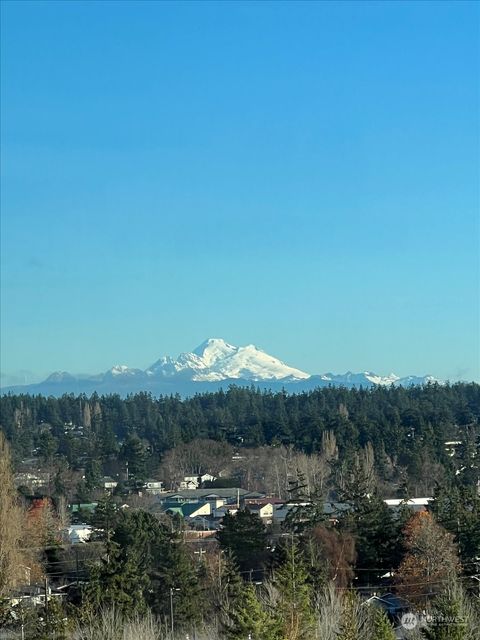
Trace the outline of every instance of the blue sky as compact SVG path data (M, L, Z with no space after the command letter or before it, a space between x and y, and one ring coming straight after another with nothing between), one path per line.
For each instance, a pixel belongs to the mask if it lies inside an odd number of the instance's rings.
M235 344L254 343L287 362L311 372L365 370L479 380L479 4L471 2L217 2L7 2L2 3L2 168L1 369L9 377L25 369L39 376L57 369L94 373L119 362L145 368L161 355L190 350L207 337L222 337Z

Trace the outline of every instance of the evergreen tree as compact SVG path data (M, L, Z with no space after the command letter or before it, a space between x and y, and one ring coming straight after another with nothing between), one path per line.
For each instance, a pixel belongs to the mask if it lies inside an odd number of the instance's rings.
M128 465L128 469L129 479L141 483L146 477L146 453L144 444L136 434L129 434L126 439L121 449L120 456Z
M44 612L43 621L38 620L35 626L35 640L50 640L51 638L55 638L55 640L67 640L69 634L67 632L68 621L67 614L58 598L52 597L48 602L48 614Z
M95 458L91 458L87 463L85 469L85 486L86 490L90 493L94 491L100 484L102 470L101 469L101 465L99 460Z
M372 631L371 640L395 640L396 636L393 628L385 612L379 608L374 608L372 612Z
M305 481L305 477L302 473L297 473L297 479L290 482L289 491L290 497L288 502L291 506L285 519L284 528L295 533L300 533L312 528L325 521L326 517L324 507L324 493L316 488L311 491L306 490L308 486Z
M220 574L221 586L221 603L225 611L227 612L231 609L236 607L243 593L243 582L234 559L230 553L227 553L223 565L223 569ZM222 556L223 552L221 552L220 557Z
M126 553L114 542L108 540L105 557L91 568L89 580L84 590L83 599L86 609L96 611L114 607L123 615L130 617L138 613L146 612L146 604L144 596L144 592L148 584L147 576L139 570L140 555L134 552Z
M59 444L59 440L55 437L54 437L50 431L43 431L39 437L38 446L39 453L45 465L51 465L53 461L55 455L58 450Z
M180 539L174 536L169 542L167 546L161 544L155 550L152 569L149 574L151 585L148 596L148 601L153 612L164 617L170 617L170 598L172 598L176 623L177 628L189 630L193 624L201 618L202 610L202 596L198 576L192 560Z
M244 640L250 638L253 640L277 640L278 636L276 630L276 626L274 621L271 617L262 607L257 596L255 588L252 584L248 583L243 586L241 596L230 614L229 625L226 630L227 637L233 640Z
M359 571L358 579L362 582L374 582L384 573L396 567L400 560L402 548L401 533L401 522L396 520L380 496L376 492L372 495L366 495L358 496L348 504L349 508L339 513L339 525L341 530L350 532L355 537L355 548L357 557L356 567Z
M480 496L476 486L466 486L462 483L452 482L443 486L437 486L434 499L431 506L437 522L454 535L455 541L458 545L460 558L467 571L471 572L475 567L474 562L480 555Z
M298 545L292 538L291 544L287 546L285 563L274 573L274 583L279 592L279 598L277 614L282 640L308 640L314 637L314 619L312 613L312 591L308 581L308 575L303 558Z
M344 596L342 604L341 627L340 629L339 640L357 640L361 637L360 634L361 631L358 613L359 607L358 597L353 593L349 592Z
M430 622L424 632L425 640L469 640L474 637L471 634L472 629L465 618L464 603L464 596L458 587L454 586L438 596L434 601L432 612L428 618ZM477 627L474 631L479 631Z
M120 515L116 504L111 494L107 494L104 499L99 500L90 521L95 530L95 537L105 541L110 539Z
M235 515L227 513L223 519L222 523L222 527L217 534L217 538L221 548L228 551L232 554L242 571L258 568L264 557L266 549L266 532L263 524L259 517L246 509L239 509Z

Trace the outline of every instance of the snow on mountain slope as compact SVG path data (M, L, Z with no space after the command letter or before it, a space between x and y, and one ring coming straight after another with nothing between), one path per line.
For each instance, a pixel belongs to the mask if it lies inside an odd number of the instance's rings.
M206 366L214 365L218 361L235 355L239 350L239 348L229 344L220 338L211 338L206 340L195 349L193 350L193 354L202 359Z
M364 374L367 380L371 382L376 385L388 386L397 382L400 378L396 374L392 373L387 376L380 376L372 372L365 372Z
M338 374L328 373L311 377L317 379L324 385L332 384L334 386L358 387L387 386L395 385L400 386L421 385L430 383L441 382L433 376L409 376L402 378L393 373L386 376L381 376L372 372L354 373L349 371L344 374Z
M117 365L113 367L103 375L105 376L120 377L129 377L141 375L144 375L144 373L141 369L131 368L125 365Z
M226 379L240 379L256 381L263 380L280 380L285 378L300 379L307 379L310 375L298 369L289 366L252 345L244 347L235 347L218 338L211 338L199 345L193 352L181 354L176 361L168 357L161 358L147 370L147 375L169 377L178 374L188 375L193 381L218 381Z
M223 381L237 380L239 385L255 382L263 388L274 389L282 388L294 392L328 386L359 387L369 388L377 386L407 386L441 382L431 376L407 376L401 378L394 374L383 376L367 371L356 373L349 371L344 374L326 373L314 376L290 366L252 345L241 347L234 346L219 338L210 338L191 352L182 353L176 359L169 356L162 357L146 370L131 368L125 365L118 365L99 375L73 375L63 371L56 372L40 383L10 387L2 387L2 392L27 392L60 395L64 393L88 393L97 392L126 394L146 390L156 393L180 393L188 396L199 390L215 390L221 387Z

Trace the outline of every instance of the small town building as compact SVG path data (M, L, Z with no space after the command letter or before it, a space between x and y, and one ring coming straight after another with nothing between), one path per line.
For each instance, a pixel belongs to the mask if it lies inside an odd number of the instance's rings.
M199 475L186 475L180 483L179 488L182 490L188 489L193 490L197 489L202 486L205 482L209 482L213 481L217 478L210 474L207 473Z
M87 542L90 538L93 530L92 526L85 524L72 524L63 531L64 535L68 540L70 544L78 544Z
M274 507L272 503L268 502L261 504L249 504L245 507L252 513L255 514L265 522L265 524L269 524L272 522L273 516Z
M196 502L192 502L177 504L174 503L165 505L164 511L172 515L178 515L184 518L194 519L200 516L211 516L211 505L207 502L202 502L198 501Z
M118 481L117 481L112 478L108 476L104 476L102 480L103 486L106 491L112 491L117 487L118 483Z
M145 490L147 494L153 495L157 495L164 492L163 482L158 480L150 479L148 480L147 480L144 486L145 486Z

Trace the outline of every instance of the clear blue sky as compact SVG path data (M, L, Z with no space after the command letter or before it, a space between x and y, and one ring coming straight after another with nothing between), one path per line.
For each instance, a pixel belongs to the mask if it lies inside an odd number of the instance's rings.
M144 368L161 355L190 350L207 337L222 337L235 344L253 343L291 364L311 372L365 370L479 380L479 4L471 2L74 2L6 2L2 6L2 212L1 365L5 375L28 369L38 376L58 369L94 373L119 362Z

